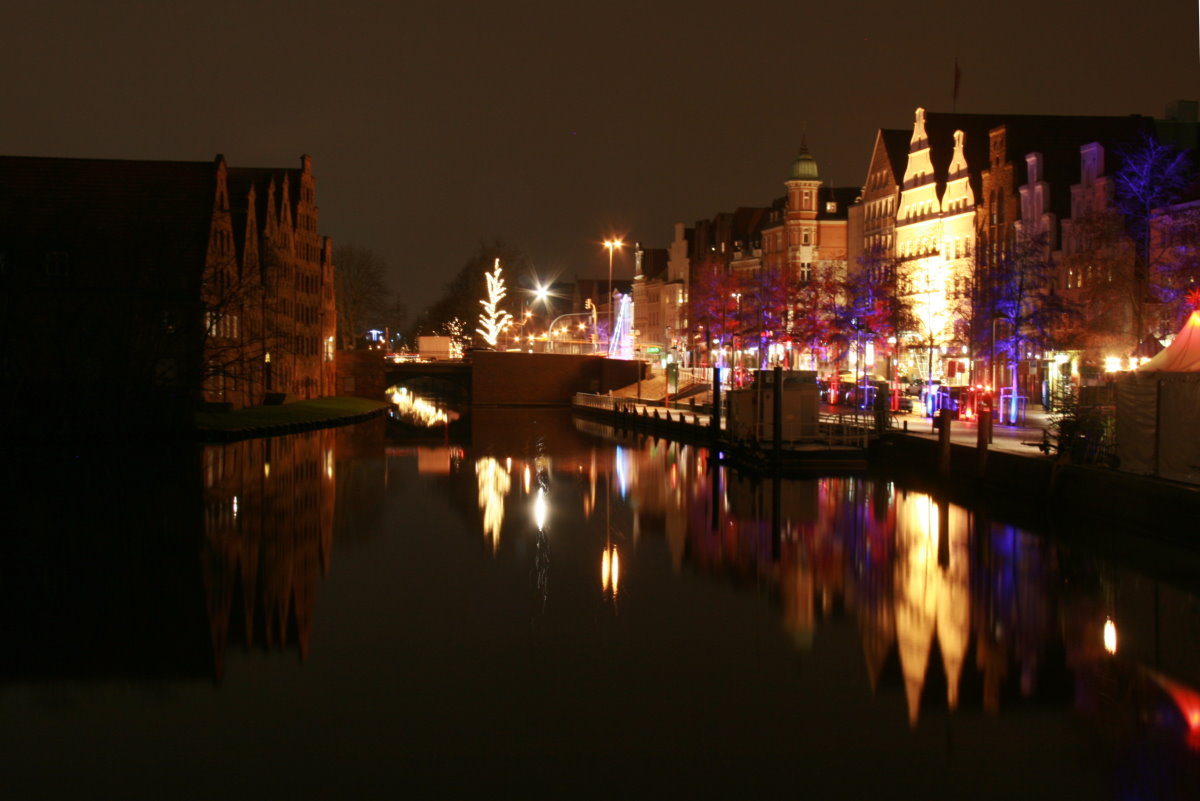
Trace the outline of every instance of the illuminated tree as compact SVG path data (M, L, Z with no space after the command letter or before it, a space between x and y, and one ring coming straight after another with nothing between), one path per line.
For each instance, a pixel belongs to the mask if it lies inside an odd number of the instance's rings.
M768 368L769 345L784 338L788 317L790 292L791 288L785 269L762 266L744 282L744 307L750 323L756 326L758 342L758 365L760 369Z
M689 296L690 311L689 316L695 335L703 334L701 341L707 342L710 349L709 366L721 366L718 356L732 340L732 333L738 329L738 294L742 288L736 277L729 272L720 263L711 263L700 269L692 285Z
M1196 171L1189 153L1163 143L1153 136L1146 133L1136 146L1122 153L1122 165L1113 175L1115 190L1114 204L1124 217L1126 231L1133 244L1134 254L1132 282L1133 297L1133 335L1139 343L1147 332L1144 303L1157 300L1151 288L1151 264L1152 226L1156 211L1177 203L1196 182Z
M902 333L916 328L910 302L899 294L897 280L897 261L882 248L877 247L862 254L858 260L858 269L849 276L846 287L848 305L843 317L849 316L853 328L856 324L861 331L875 341L877 349L886 345L885 353L891 357L896 357Z
M455 275L444 286L443 295L431 305L420 312L412 321L411 337L415 339L416 335L441 333L446 323L456 318L468 321L476 319L479 313L478 300L487 294L487 276L498 258L509 274L522 274L531 269L527 258L520 249L501 240L495 239L481 242L469 256ZM514 299L511 295L506 298L509 310L515 314L520 312L512 307Z
M815 265L810 278L797 283L793 296L791 330L792 338L812 355L814 364L824 361L836 363L844 353L848 335L845 326L845 286L833 264Z
M512 315L507 311L500 308L500 304L505 296L506 292L499 258L494 261L494 270L486 275L487 287L487 298L479 300L484 309L479 318L481 327L476 330L490 347L495 347L501 334L512 319Z
M1055 334L1062 319L1073 312L1071 305L1055 286L1055 268L1045 234L1028 235L1019 233L1011 245L998 251L986 270L979 271L983 285L977 297L984 303L982 309L976 308L975 315L981 320L988 320L991 337L986 340L993 363L1003 359L1011 369L1010 380L1014 398L1019 395L1018 365L1027 359L1030 351L1041 352L1057 345ZM994 327L994 321L1004 321L1004 326Z
M458 318L453 318L442 325L441 330L441 334L449 337L452 341L451 358L460 358L465 348L470 345L470 335L466 333L466 323Z
M1160 210L1152 218L1148 277L1150 293L1158 306L1158 314L1146 323L1151 335L1159 339L1176 332L1189 316L1191 308L1188 299L1189 294L1200 291L1200 200Z

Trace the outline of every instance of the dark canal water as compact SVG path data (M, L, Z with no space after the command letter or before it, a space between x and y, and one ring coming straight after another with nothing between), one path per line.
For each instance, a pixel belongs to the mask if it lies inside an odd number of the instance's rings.
M1040 536L882 478L840 477L774 482L745 480L716 466L706 449L651 439L625 439L559 411L476 411L468 444L398 440L380 419L352 427L198 449L10 455L6 486L11 519L0 558L0 717L4 796L11 798L599 797L1139 799L1200 797L1200 607L1194 574L1137 570L1100 558L1078 542Z

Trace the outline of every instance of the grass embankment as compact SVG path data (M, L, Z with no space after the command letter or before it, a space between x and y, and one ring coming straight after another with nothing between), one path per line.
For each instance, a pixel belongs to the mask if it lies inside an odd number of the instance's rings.
M380 414L390 405L385 401L354 397L332 397L300 401L278 405L250 407L233 411L201 411L196 414L196 427L201 439L228 440L259 436L268 436L350 423Z

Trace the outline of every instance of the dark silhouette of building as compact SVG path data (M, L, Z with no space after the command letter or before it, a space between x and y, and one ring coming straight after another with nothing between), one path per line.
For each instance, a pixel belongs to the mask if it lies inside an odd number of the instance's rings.
M300 170L230 170L220 155L210 162L170 162L14 157L0 157L0 366L5 417L36 436L65 437L146 430L188 429L199 403L217 401L236 407L263 402L268 392L307 397L333 393L334 290L331 242L317 233L317 213L310 157L302 157Z

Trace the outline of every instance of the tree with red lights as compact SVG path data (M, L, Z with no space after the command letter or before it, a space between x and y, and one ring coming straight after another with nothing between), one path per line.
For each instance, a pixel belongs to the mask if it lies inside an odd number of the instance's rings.
M707 359L709 366L724 366L721 356L726 346L732 345L733 333L740 329L739 318L741 285L737 278L719 263L711 263L703 266L697 274L689 294L690 318L694 334L702 335L701 340L707 343L709 355Z

